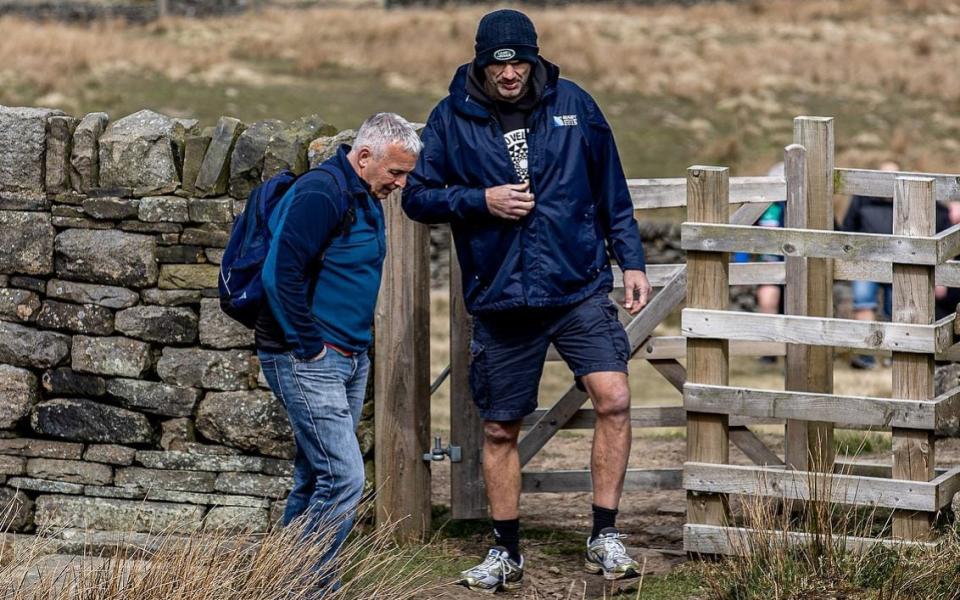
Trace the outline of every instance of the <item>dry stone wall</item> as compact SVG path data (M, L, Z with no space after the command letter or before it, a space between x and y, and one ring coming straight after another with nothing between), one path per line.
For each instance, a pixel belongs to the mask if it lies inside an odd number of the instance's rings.
M104 112L75 117L50 109L0 107L0 506L14 505L5 522L14 531L74 528L133 531L192 530L203 527L242 527L262 532L278 517L291 484L292 434L282 406L272 397L260 372L251 332L221 313L216 295L218 267L234 216L242 211L250 189L286 167L299 172L331 155L340 142L350 142L353 132L339 132L315 115L289 123L273 120L247 124L225 116L212 127L146 110L112 121ZM366 458L373 459L373 404L366 405L359 435Z

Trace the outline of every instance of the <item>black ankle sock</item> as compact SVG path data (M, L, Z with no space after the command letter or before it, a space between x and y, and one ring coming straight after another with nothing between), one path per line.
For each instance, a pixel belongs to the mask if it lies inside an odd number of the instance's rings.
M509 553L512 560L519 562L520 560L519 542L520 538L519 533L519 519L512 519L510 520L493 520L493 525L496 545L506 548Z
M616 526L616 517L618 513L618 509L608 509L596 505L592 505L593 519L593 527L591 535L591 540L596 538L603 529Z

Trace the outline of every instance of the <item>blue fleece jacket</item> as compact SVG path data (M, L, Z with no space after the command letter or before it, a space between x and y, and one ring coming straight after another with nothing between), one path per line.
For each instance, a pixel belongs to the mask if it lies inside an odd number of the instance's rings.
M386 249L383 211L380 202L369 193L369 188L357 175L347 160L348 146L341 146L336 155L326 162L344 173L349 199L345 204L341 199L337 183L330 175L319 170L312 170L297 180L272 213L269 224L273 239L262 270L262 278L271 311L282 332L289 350L300 358L310 358L320 353L326 343L354 352L364 351L371 344L371 331ZM340 231L339 226L344 220L343 205L355 207L355 218L347 220L343 234L330 239Z

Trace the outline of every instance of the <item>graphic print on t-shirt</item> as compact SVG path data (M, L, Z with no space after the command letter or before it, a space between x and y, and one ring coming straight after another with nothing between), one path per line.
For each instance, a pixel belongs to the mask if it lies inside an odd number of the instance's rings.
M527 129L521 128L505 133L504 137L508 151L509 156L520 181L526 181L528 178L528 157L527 134Z

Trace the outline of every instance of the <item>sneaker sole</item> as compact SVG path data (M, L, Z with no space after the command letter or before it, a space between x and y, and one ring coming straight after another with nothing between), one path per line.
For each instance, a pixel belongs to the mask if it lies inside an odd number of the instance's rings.
M459 584L472 591L481 593L494 594L500 590L509 591L515 591L521 588L522 581L501 583L491 588L480 587L471 585L462 579Z
M601 566L589 561L584 561L584 570L592 574L602 574L604 579L610 581L614 581L627 578L637 577L638 573L633 569L620 573L608 571Z

